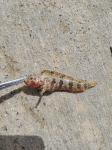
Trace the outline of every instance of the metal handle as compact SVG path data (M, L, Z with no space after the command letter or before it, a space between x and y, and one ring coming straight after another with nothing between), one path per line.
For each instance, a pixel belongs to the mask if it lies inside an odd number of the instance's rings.
M6 88L7 88L11 86L16 85L25 81L26 77L22 77L24 78L21 78L13 80L6 82L0 84L0 90Z

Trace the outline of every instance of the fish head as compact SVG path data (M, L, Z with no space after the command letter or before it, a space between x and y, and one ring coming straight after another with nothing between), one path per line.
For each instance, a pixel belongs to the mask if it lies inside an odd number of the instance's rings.
M25 81L26 86L33 88L40 88L43 84L43 82L40 77L34 75L30 75L30 77L29 75Z

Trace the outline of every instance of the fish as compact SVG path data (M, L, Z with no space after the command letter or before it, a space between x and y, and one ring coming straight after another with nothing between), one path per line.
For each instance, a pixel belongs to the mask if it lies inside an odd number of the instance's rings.
M27 86L31 88L35 88L39 90L40 91L40 95L42 96L47 92L52 92L50 93L58 91L62 92L61 91L73 93L77 93L86 91L88 89L95 87L97 83L93 81L94 82L89 82L86 80L84 80L76 79L72 77L56 71L47 70L43 70L39 75L36 75L36 74L28 76L28 78L24 81L26 85Z

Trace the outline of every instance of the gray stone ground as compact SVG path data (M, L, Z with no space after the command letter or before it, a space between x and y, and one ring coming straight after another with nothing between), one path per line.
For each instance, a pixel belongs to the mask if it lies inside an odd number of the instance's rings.
M112 150L112 58L110 50L110 46L112 46L112 0L30 0L0 0L0 77L0 81L6 81L10 79L14 79L32 73L39 73L41 70L46 69L56 70L78 78L97 81L98 85L92 89L80 94L60 93L54 93L47 96L44 96L38 108L34 108L38 100L38 93L22 88L23 84L0 91L0 150L38 150Z

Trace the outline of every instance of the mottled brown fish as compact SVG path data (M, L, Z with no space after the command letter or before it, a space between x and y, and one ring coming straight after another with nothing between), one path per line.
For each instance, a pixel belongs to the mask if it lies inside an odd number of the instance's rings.
M62 91L74 93L79 92L84 92L85 90L93 87L96 86L96 82L89 82L85 80L77 80L72 77L58 72L47 70L43 70L39 76L34 75L30 75L25 81L25 83L28 87L35 88L41 91L41 96L46 92Z

